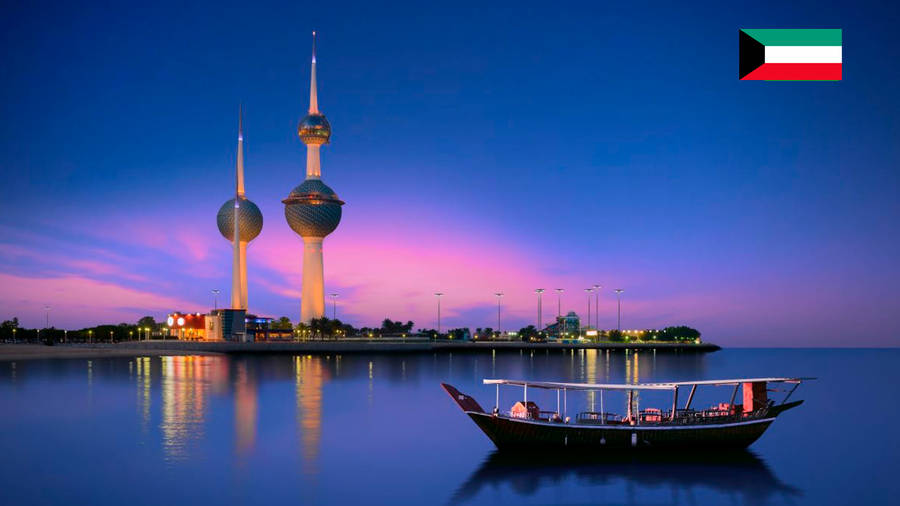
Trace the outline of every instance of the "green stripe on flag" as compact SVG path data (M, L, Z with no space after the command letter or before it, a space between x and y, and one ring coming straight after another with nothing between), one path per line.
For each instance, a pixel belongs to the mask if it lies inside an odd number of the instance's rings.
M742 29L742 31L766 46L842 46L842 29Z

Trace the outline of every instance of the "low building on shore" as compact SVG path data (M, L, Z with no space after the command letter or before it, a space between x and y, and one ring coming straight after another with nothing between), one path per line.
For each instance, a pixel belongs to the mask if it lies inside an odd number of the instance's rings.
M168 315L164 329L164 338L172 338L182 340L252 342L252 334L247 332L247 318L246 311L242 309L215 309L208 314L175 312Z
M580 336L581 330L581 324L580 317L574 311L570 311L564 316L557 317L556 322L551 324L544 328L542 332L546 335L557 339L572 338L576 338Z

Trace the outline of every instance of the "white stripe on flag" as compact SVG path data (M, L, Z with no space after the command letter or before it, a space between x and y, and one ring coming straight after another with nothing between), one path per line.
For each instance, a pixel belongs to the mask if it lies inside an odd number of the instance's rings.
M765 46L765 63L842 63L842 46Z

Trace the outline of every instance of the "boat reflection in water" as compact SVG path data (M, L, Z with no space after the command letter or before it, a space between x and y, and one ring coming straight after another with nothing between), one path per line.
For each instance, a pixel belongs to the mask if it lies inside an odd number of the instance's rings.
M572 479L581 485L596 486L615 485L626 493L626 503L637 504L647 500L646 494L653 490L663 494L668 487L672 504L695 502L697 494L706 490L723 495L740 504L764 504L777 497L787 500L803 495L800 490L779 480L762 459L746 449L722 452L680 452L645 454L626 452L598 455L562 453L513 453L495 451L489 454L483 463L456 491L450 500L451 504L465 503L490 490L505 487L520 496L532 496L545 489L552 488ZM625 488L618 487L620 481L624 482Z

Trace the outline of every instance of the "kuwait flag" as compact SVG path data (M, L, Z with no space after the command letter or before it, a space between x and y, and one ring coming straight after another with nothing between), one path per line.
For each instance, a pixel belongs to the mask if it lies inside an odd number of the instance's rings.
M842 79L842 29L741 29L739 33L739 49L740 53L739 74L741 80L791 81L833 81Z

